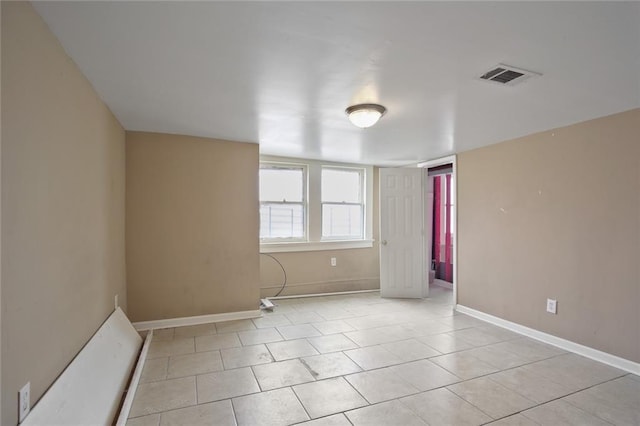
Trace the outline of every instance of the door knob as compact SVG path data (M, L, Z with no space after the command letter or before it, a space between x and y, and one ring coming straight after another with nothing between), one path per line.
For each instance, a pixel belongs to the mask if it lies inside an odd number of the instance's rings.
M383 240L382 239L381 244L386 246L388 242L386 241L388 240Z

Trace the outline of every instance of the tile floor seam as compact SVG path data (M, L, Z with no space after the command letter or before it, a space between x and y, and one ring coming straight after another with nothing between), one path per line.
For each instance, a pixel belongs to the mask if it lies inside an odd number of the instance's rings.
M165 368L166 373L162 375L165 377L161 380L167 380L168 378L169 373L170 357L167 357L166 362L166 370ZM145 364L146 362L148 360L145 360ZM144 372L144 369L143 370Z
M472 357L479 361L489 365L494 368L496 368L500 370L498 372L507 371L521 367L530 365L553 358L555 356L538 360L533 361L529 361L525 363L516 365L511 367L504 368L494 365L487 361L485 361L472 354L468 355ZM565 354L559 354L561 355L556 355L558 356L567 355ZM493 372L495 373L489 373L489 375L492 374L496 374L497 372ZM472 349L468 349L470 350L465 350L467 351L474 350Z
M357 343L358 342L356 342L351 339L343 332L344 333L338 333L343 336L353 343L357 346L360 347Z
M554 400L532 407L526 410L523 410L519 412L513 414L520 414L527 418L527 419L537 423L536 421L525 414L526 411L536 408L542 405L548 404L555 401L560 400L561 400L565 397L561 398L555 399ZM616 426L616 425L602 419L596 415L588 412L582 409L571 404L567 401L562 401L568 404L589 416L591 416L603 421L603 422L608 424L612 426Z
M309 419L308 421L312 420L312 418L310 414L305 406L300 399L298 395L295 391L294 386L296 385L291 385L293 386L289 386L289 387L296 398L302 407L306 414ZM302 423L304 422L299 422Z
M351 384L347 379L348 376L381 370L390 367L381 367L374 370L365 370L358 372L342 375L329 377L317 380L306 382L298 383L294 385L285 385L263 391L251 393L247 395L281 389L298 385L324 381L338 378L342 378ZM465 380L461 380L457 382L430 388L424 391L417 389L414 385L402 378L400 379L412 387L417 391L402 396L402 398L416 395L434 390L445 388L452 385L463 383L467 381L477 379L475 378ZM373 405L389 401L394 399L398 399L398 397L393 397L393 398L374 403L370 403L367 405ZM300 359L301 364L306 367L303 361ZM291 361L297 358L286 360ZM369 401L363 396L364 400ZM215 401L203 402L208 403ZM248 367L240 367L244 369ZM211 373L203 373L207 375ZM260 364L263 365L270 365L268 364ZM261 387L258 381L259 388ZM229 369L224 371L230 371Z
M484 423L489 424L521 413L523 415L535 423L538 423L524 414L524 412L556 401L561 401L570 396L584 391L592 388L618 379L625 376L625 375L606 380L602 382L574 391L562 396L557 397L547 401L539 403L536 402L536 405L502 417L494 419L490 422ZM590 413L583 409L572 404L568 401L563 401L580 410L589 415L597 417L598 419L615 426L615 425L607 421L592 413ZM525 397L516 391L515 391L519 396ZM526 396L525 399L529 399ZM503 386L505 385L500 385ZM534 402L536 401L531 401ZM456 393L460 397L460 396Z
M228 399L224 399L222 400L205 402L201 403L196 403L196 404L183 407L174 408L167 410L159 412L149 414L145 414L140 416L134 418L138 418L158 414L161 418L165 413L169 413L182 410L186 408L190 408L197 407L202 405L211 404L224 401ZM131 419L135 419L133 418L130 418L127 420ZM228 398L229 400L232 398Z
M197 405L201 405L223 401L229 399L227 400L232 400L233 398L237 398L245 396L254 395L264 392L258 391L254 391L248 393L235 396L226 398L210 400L195 404L197 407ZM246 368L248 367L244 367L242 368Z
M309 341L309 338L305 337L306 338L301 338L305 340L305 342L312 346L313 348L321 354L319 350Z
M490 422L485 423L485 424L494 422L495 421L500 420L493 417L493 416L470 401L466 399L461 395L457 393L453 390L448 388L448 386L445 388L461 399L472 406L476 409L484 414L488 417L493 420ZM507 417L520 413L521 411L516 412L518 413L511 413L501 418L503 418ZM467 380L465 381L476 380L474 379L469 379L471 380ZM461 382L459 383L463 383L465 382ZM534 407L529 407L532 408Z
M278 327L272 327L279 336L280 336L282 340L279 341L286 341L289 340L285 338L280 331L276 328ZM275 343L273 342L267 342L270 343ZM266 345L267 341L266 343L265 341L265 347Z
M262 386L259 381L257 377L253 368L255 366L249 366L250 369L255 380L257 384L259 389L260 389L260 393L264 392L265 390L262 389ZM274 390L272 389L271 389L269 390Z
M323 333L318 329L311 323L308 323L309 327L310 326L319 333L319 336L313 336L316 337L323 336Z
M562 400L566 403L579 410L587 414L588 415L593 416L613 426L616 426L615 423L612 423L605 419L599 416L598 413L594 413L586 411L585 409L574 404L569 400L565 400L563 396ZM578 392L582 392L585 390L582 390ZM569 396L571 395L566 395Z
M545 346L549 346L557 350L563 351L561 353L555 354L535 361L533 362L541 361L559 356L565 355L572 352L568 352L558 347L545 342L539 341L530 337L524 335L520 335L520 338L514 339L508 341L496 343L497 344L508 342L512 342L521 338L524 339L530 339L539 344ZM506 348L502 350L504 350L512 354L520 356L519 354Z
M266 343L264 344L265 348L273 360L273 362L279 362L272 352L268 345L268 343ZM271 343L280 343L278 342L268 342ZM254 374L255 376L255 373Z
M594 384L581 389L575 391L563 396L547 402L551 402L556 400L565 398L572 395L591 389L604 384L607 383L612 382L619 379L627 376L631 374L629 373L625 373L625 374L600 382ZM569 401L565 401L568 403L572 405ZM575 408L581 408L579 407L575 406L577 407Z
M198 375L196 374L194 378L195 391L196 401L196 405L199 405L199 401L198 382ZM222 358L220 355L220 357L222 363Z
M570 395L574 393L594 387L599 385L605 383L618 379L627 375L626 371L624 374L599 382L590 385L571 393ZM546 376L542 376L538 374L535 375L546 379L556 384L563 385L563 383L559 383L559 381L556 381L552 378L547 378ZM588 361L596 362L611 368L617 369L616 367L612 367L598 361L593 361L588 358L584 357L583 358L590 360ZM557 355L559 356L571 354L582 357L582 355L579 355L572 352L565 353L567 354ZM547 361L542 359L541 361L537 361L532 363L523 365L524 366L528 366L534 364L538 362ZM547 358L550 359L552 358ZM519 367L514 367L517 368ZM508 370L503 370L506 371ZM622 371L624 370L619 370Z
M451 353L457 353L471 350L476 349L485 348L494 345L514 340L517 340L515 339L507 340L503 340L486 344L478 345L473 344L467 341L460 337L458 338L462 339L465 343L470 344L471 344L475 347L471 348L467 348L458 350L456 350L442 355L447 355ZM444 334L450 335L453 331L452 332L448 332L432 334L427 336L432 336ZM426 336L421 336L424 337L428 337ZM472 327L470 328L474 328L476 327ZM450 337L454 337L456 336L452 336Z
M237 426L239 425L237 416L236 411L235 404L234 406L233 398L229 398L229 400L231 404L232 411L234 416L235 425Z
M512 416L537 407L543 405L550 403L554 401L561 400L569 396L600 385L620 378L625 376L626 374L609 379L574 391L541 403L531 400L517 391L509 388L497 382L489 377L489 376L506 371L508 371L527 365L535 364L544 360L538 360L530 363L505 369L495 372L467 379L455 384L458 384L473 380L480 378L486 378L503 387L536 404L536 405L500 418L495 419L491 422L500 420L504 418ZM484 411L465 399L454 391L450 389L449 390L481 411ZM546 377L533 373L537 376L546 379ZM558 356L566 355L571 352L557 355ZM446 385L444 387L453 386L451 385ZM493 418L492 416L485 412L490 417ZM547 359L554 358L552 357ZM548 380L553 381L549 379Z
M221 351L221 358L223 366L223 371L228 371L227 367L224 360L224 356L223 358L222 353Z
M347 376L355 374L360 374L366 372L364 371L362 372L339 376L340 377L361 397L363 398L363 400L368 404L365 406L370 406L375 405L370 402L347 378ZM351 410L347 410L342 412L342 413L346 413L346 411L353 411ZM361 408L363 407L359 407L357 408Z
M400 378L401 380L414 389L418 392L406 394L400 397L393 397L390 399L384 399L380 401L373 403L369 403L369 405L374 405L386 402L396 399L398 399L418 395L422 393L427 392L433 390L440 389L450 385L445 385L435 388L430 389L426 391L422 391L418 389L412 384L407 381L401 377ZM349 374L350 375L360 374L366 372L357 373ZM346 380L351 384L345 376L341 376ZM365 400L368 402L370 401L362 395ZM356 387L353 384L352 387Z
M481 378L487 377L495 374L513 370L522 367L527 366L543 361L547 360L545 359L543 360L539 360L516 366L503 369L498 369L498 371L496 371L489 373L483 374L469 378L470 379L464 379L459 376L458 376L453 372L449 370L445 367L438 364L434 362L437 366L442 368L446 370L451 374L461 379L460 383ZM488 364L488 363L478 359L472 355L469 355L481 362ZM537 374L535 375L542 378L546 378L546 377ZM620 376L609 380L614 380L623 376ZM550 379L547 379L557 384L560 384ZM558 356L567 355L565 354L559 354L561 355L556 355ZM602 383L598 383L594 385L592 386L595 386ZM495 366L491 365L492 367L497 368L499 367L493 367ZM549 359L554 358L552 357L550 358L546 358ZM444 355L448 355L450 354L446 354ZM504 388L504 385L500 385L503 386ZM585 389L580 389L583 390Z

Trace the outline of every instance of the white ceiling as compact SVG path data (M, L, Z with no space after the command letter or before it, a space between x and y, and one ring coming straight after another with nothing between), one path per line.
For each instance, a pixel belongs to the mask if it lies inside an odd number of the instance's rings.
M580 2L406 2L41 2L34 5L70 55L126 129L184 134L258 143L263 154L385 165L396 165L431 159L508 139L609 114L640 107L640 3ZM481 81L477 77L500 62L544 74L512 88ZM343 111L348 105L364 102L382 103L389 111L373 128L360 130L349 123Z

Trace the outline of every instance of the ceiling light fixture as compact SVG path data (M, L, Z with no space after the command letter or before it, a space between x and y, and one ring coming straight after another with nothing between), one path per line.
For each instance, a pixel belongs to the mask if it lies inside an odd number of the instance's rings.
M372 104L368 103L366 104L361 104L350 106L345 110L351 123L360 128L367 128L372 126L386 113L386 109L384 106L377 104Z

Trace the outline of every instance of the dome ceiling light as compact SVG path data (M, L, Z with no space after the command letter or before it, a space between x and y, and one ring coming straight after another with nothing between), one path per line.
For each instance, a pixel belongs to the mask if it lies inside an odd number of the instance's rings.
M367 128L373 126L387 111L384 106L377 104L366 103L368 104L359 104L347 107L345 111L351 123L360 128Z

